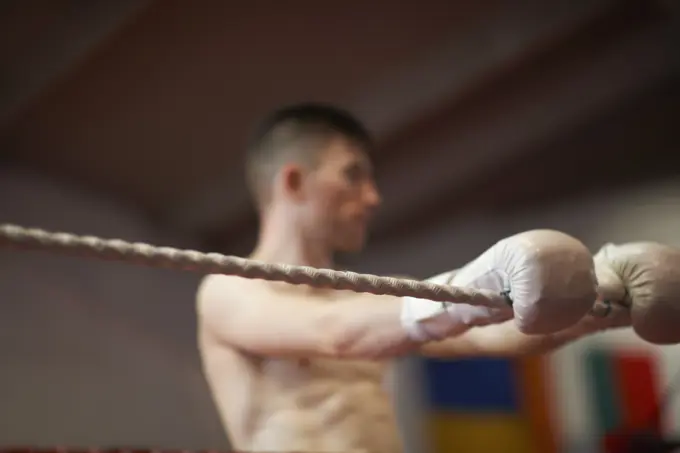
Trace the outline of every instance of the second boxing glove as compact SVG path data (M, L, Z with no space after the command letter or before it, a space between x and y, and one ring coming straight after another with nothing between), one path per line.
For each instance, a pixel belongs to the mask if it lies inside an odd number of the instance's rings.
M629 307L631 311L631 323L636 333L646 341L657 344L669 344L680 343L680 249L652 242L642 242L619 245L607 244L595 255L595 265L599 286L598 290L601 299L622 304Z

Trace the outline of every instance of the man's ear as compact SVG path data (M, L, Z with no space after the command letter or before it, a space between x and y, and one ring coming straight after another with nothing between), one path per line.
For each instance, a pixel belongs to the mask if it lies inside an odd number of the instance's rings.
M300 201L304 200L306 195L305 190L305 184L306 171L302 166L295 164L286 164L281 171L281 180L282 188L285 194L295 200Z

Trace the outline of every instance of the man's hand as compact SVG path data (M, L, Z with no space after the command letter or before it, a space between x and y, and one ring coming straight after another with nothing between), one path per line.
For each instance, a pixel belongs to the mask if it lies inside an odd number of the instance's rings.
M600 303L594 308L601 313L608 305L614 309L625 307L630 310L627 320L624 310L601 319L602 323L611 322L615 326L628 322L639 336L647 341L657 344L669 344L680 343L680 249L656 243L631 243L620 245L606 244L594 257Z
M471 287L498 291L506 294L513 302L514 321L520 332L527 334L543 334L557 332L574 324L590 310L596 294L596 283L593 260L586 246L575 238L561 232L549 230L532 230L501 240L474 261L458 271L451 282L455 286Z
M596 282L591 253L581 242L563 233L547 230L533 230L501 240L468 265L457 271L432 278L433 282L478 289L491 293L507 295L508 300L496 298L497 305L491 307L462 304L450 304L445 308L439 303L413 298L404 298L403 323L419 341L428 341L461 334L471 328L501 323L513 318L518 330L524 334L538 334L553 333L574 325L591 309L596 296Z

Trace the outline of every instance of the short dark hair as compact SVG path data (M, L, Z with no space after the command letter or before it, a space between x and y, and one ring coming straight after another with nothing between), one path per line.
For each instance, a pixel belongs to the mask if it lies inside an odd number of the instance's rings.
M337 136L348 139L368 152L373 146L373 139L363 124L350 112L334 105L318 103L299 103L285 106L272 112L259 123L251 137L247 148L246 161L246 173L250 189L257 202L261 202L280 166L294 159L304 164L313 165L317 162L318 155L324 141Z

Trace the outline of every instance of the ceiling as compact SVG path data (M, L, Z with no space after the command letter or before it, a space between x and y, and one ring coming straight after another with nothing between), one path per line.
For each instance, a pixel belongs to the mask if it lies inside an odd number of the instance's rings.
M0 7L0 149L4 157L134 205L160 223L201 236L209 247L240 254L252 242L257 225L243 182L241 152L249 131L261 116L284 103L308 100L331 102L352 109L378 137L377 178L386 202L374 228L383 242L447 216L461 215L468 209L506 209L517 204L536 203L595 186L668 171L680 138L671 118L679 115L678 64L679 11L674 2L596 0L442 1L431 0L313 1L131 0L3 0Z

